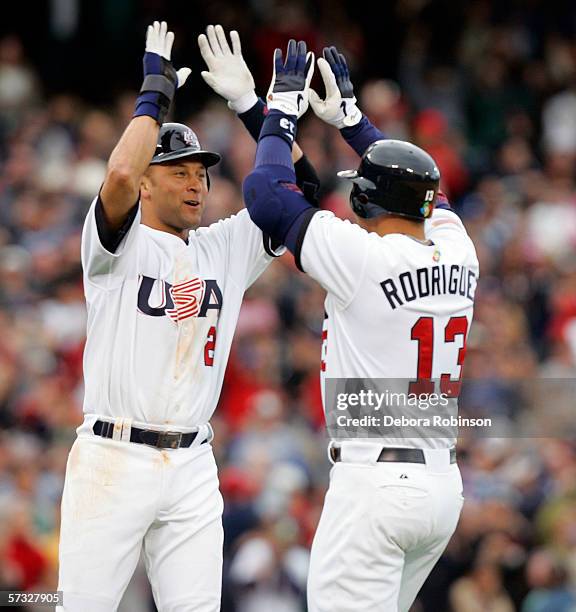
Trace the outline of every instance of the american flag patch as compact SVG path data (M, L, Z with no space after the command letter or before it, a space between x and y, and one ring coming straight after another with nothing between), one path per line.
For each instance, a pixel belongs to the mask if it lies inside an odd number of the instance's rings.
M280 181L279 184L286 189L303 195L303 193L299 187L296 184L288 182L284 182Z
M174 303L174 308L166 310L167 315L176 322L179 322L198 315L205 291L205 281L197 277L173 285L170 290L171 295Z

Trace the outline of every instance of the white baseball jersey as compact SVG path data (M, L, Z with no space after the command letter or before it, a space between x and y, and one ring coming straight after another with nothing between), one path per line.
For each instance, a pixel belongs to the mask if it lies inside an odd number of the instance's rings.
M362 378L397 380L417 380L426 386L426 381L441 380L442 391L456 397L465 353L465 343L472 319L474 295L479 268L474 246L458 216L452 211L437 208L425 223L426 243L400 233L381 236L366 231L357 225L340 219L326 211L315 213L306 231L299 255L302 269L321 284L328 293L325 302L326 317L323 331L322 372L323 390L326 379ZM454 446L455 439L436 439L423 437L417 446L434 447Z
M82 235L82 260L85 292L88 308L87 342L84 355L85 392L84 413L127 418L169 429L195 427L207 423L216 408L244 292L264 270L273 257L264 249L263 234L251 221L247 211L189 233L188 245L180 237L140 224L140 210L117 250L112 254L102 245L98 232L95 213L96 198L87 216Z

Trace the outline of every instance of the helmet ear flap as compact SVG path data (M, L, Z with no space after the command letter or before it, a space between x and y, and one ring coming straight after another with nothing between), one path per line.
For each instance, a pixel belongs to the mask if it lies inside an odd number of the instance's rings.
M355 214L359 217L364 218L368 218L368 213L367 206L369 202L369 196L361 190L361 188L356 184L354 184L350 196L350 203L353 210Z
M376 185L370 180L363 177L357 177L353 179L353 185L350 198L351 207L356 215L362 218L368 218L369 214L368 209L370 198L367 191L376 190Z

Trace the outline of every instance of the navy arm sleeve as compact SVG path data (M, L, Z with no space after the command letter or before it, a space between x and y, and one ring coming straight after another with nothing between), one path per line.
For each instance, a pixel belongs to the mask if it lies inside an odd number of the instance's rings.
M360 156L362 156L367 147L375 141L385 139L386 137L383 132L382 132L372 124L364 114L360 122L354 126L341 128L340 132L346 141L355 151Z
M450 210L454 212L446 195L441 191L439 191L437 195L437 199L435 204L435 208L442 209Z
M110 253L115 253L123 239L130 229L136 217L138 210L138 200L130 210L124 223L116 230L111 229L106 219L102 201L100 195L98 195L95 210L95 217L98 234L102 246Z
M296 183L301 190L308 201L315 207L319 206L318 192L320 187L320 180L315 169L304 153L303 155L294 165L296 176ZM267 110L266 106L262 99L258 97L258 100L248 111L238 114L238 116L254 140L258 142L262 127L266 118Z
M252 221L264 232L283 244L294 254L297 250L299 241L303 240L305 229L316 209L311 206L296 183L296 177L291 157L291 146L295 136L296 124L295 118L278 111L271 111L267 116L259 138L254 169L246 178L243 185L244 200Z
M261 98L258 98L257 102L248 110L243 113L239 113L238 117L242 122L254 140L257 142L259 138L261 129L266 115L266 107Z
M294 165L296 177L296 183L299 187L310 204L317 208L320 206L319 198L320 180L314 167L304 153L302 156Z

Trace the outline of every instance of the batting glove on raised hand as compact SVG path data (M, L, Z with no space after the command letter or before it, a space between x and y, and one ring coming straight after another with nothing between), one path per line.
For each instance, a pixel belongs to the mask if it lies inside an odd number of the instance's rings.
M323 49L323 58L319 58L318 65L326 90L326 97L323 101L312 88L309 93L310 104L315 114L325 122L340 129L355 125L361 121L362 114L356 103L348 67L344 55L338 52L335 46Z
M300 117L305 113L309 105L309 91L314 69L314 54L307 51L305 42L301 41L289 40L285 63L280 49L275 49L273 64L273 76L267 96L267 105L269 110L279 110L284 113Z
M201 54L209 70L203 71L201 75L207 84L217 93L227 100L229 107L239 113L245 112L257 102L254 79L242 55L240 39L237 31L230 31L230 37L233 49L230 48L225 32L221 25L209 25L205 34L199 35L198 42Z
M174 36L173 32L168 32L166 22L155 21L147 30L145 53L143 59L144 79L136 105L135 116L146 115L153 116L161 126L167 114L177 88L183 85L191 72L190 68L184 67L176 71L170 60Z

